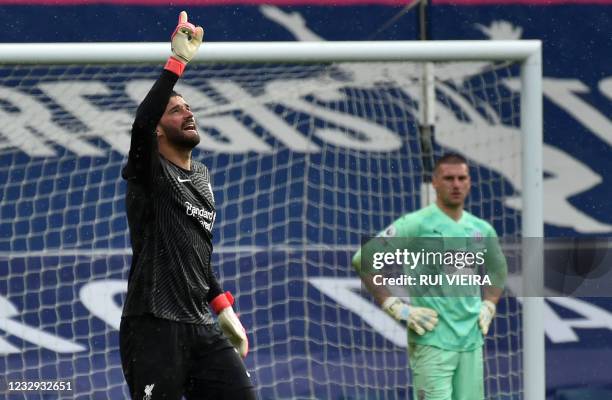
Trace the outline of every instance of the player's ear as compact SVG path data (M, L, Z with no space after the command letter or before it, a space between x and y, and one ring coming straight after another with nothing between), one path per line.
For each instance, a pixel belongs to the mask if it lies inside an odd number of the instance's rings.
M432 174L432 182L431 180L432 187L436 188L438 184L438 181L436 172L434 171Z

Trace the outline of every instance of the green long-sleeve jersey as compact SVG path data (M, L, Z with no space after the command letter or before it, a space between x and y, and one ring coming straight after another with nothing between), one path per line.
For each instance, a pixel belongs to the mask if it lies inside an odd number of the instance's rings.
M435 203L415 212L407 214L398 219L378 235L379 239L368 242L364 247L368 247L368 255L378 251L393 251L393 247L401 243L405 244L410 243L417 247L411 250L424 252L422 247L428 247L425 251L430 252L434 250L444 253L460 251L479 252L483 255L485 270L493 286L503 288L507 273L507 263L499 245L496 232L490 224L466 211L462 213L460 220L456 221L449 217ZM483 338L478 326L478 320L481 304L480 287L472 287L473 292L466 292L465 289L449 288L447 283L446 288L439 288L439 292L412 293L411 302L413 306L426 307L436 310L439 315L439 322L434 330L420 336L408 328L408 342L434 346L442 349L456 351L469 351L483 345ZM353 256L353 266L362 272L372 273L371 265L362 265L362 248ZM412 268L404 266L407 274L414 276L424 272L431 273L432 265L413 265ZM432 266L438 268L441 275L451 275L453 267L449 271L447 266ZM457 274L473 271L456 270ZM425 287L413 288L416 292ZM383 237L390 240L378 240ZM374 250L369 247L373 243Z

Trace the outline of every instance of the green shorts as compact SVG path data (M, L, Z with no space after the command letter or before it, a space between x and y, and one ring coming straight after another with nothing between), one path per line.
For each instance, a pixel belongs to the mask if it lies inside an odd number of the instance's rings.
M414 400L484 400L483 356L482 347L471 351L459 352L443 350L432 346L409 344L409 358L412 376Z

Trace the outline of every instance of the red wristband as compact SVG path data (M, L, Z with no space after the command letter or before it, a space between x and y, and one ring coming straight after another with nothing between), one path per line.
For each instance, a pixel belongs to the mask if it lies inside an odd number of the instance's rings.
M210 306L217 315L223 310L229 307L234 303L234 299L230 292L228 291L217 296L210 302Z
M180 61L172 57L169 57L165 65L164 69L168 70L174 73L180 77L183 73L186 65Z

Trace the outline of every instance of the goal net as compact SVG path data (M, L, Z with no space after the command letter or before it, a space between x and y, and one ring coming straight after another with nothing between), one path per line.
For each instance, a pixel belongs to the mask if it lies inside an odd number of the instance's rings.
M213 265L222 285L236 295L238 313L249 334L251 350L246 363L261 399L405 399L410 391L405 329L381 312L363 292L350 260L362 238L376 234L398 217L431 201L421 189L424 175L419 115L422 87L420 63L372 62L211 63L190 65L176 89L191 104L203 138L193 154L210 168L218 211ZM118 350L118 329L131 257L124 200L126 186L120 175L129 147L131 125L136 108L161 71L162 62L112 63L70 62L69 54L62 63L13 63L0 65L0 229L0 359L1 393L9 392L14 382L68 382L70 390L52 392L60 398L113 399L128 397ZM474 214L491 222L501 237L520 237L522 226L521 70L518 62L502 62L494 61L435 63L435 156L451 150L462 153L470 160L473 185L467 208ZM509 294L503 298L485 345L485 385L488 399L517 399L523 396L521 305ZM43 399L50 395L47 390L11 391L11 398Z

